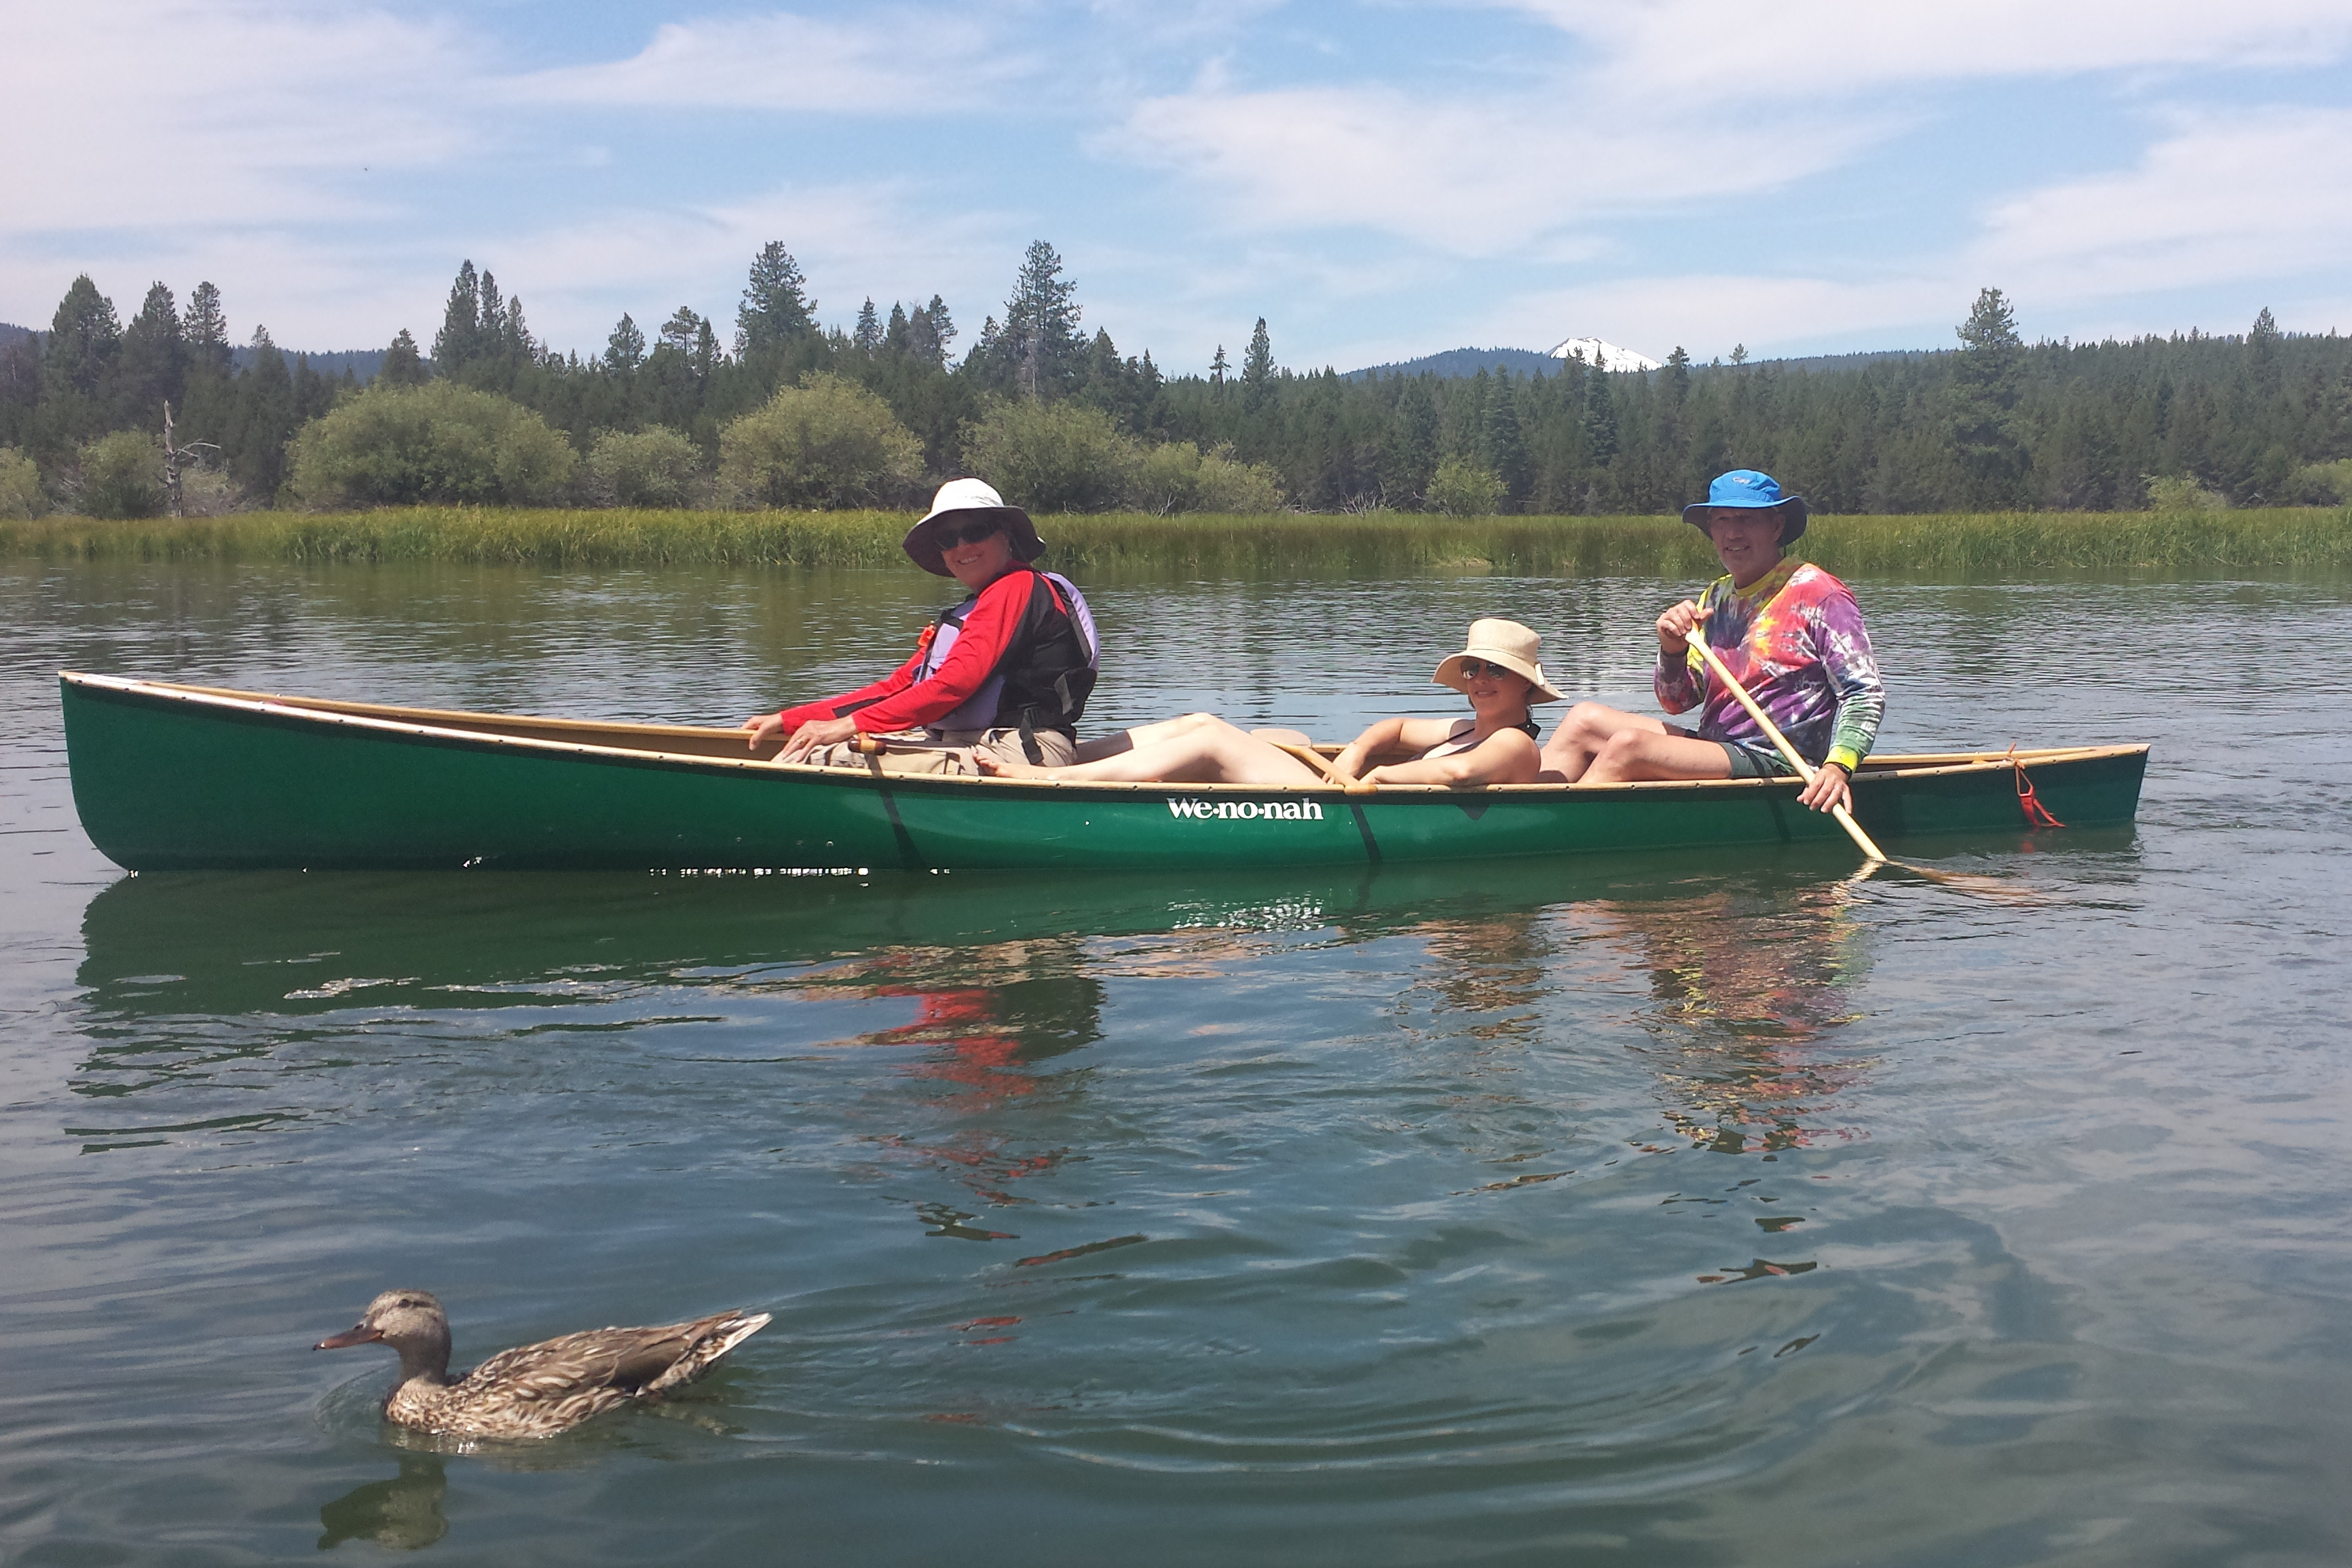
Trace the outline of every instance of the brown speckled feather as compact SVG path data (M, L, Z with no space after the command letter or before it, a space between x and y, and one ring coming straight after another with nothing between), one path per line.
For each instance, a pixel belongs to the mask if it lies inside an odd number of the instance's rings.
M384 1403L387 1418L405 1426L462 1437L517 1439L551 1436L635 1398L654 1398L694 1380L772 1320L765 1313L723 1312L683 1324L595 1329L506 1351L488 1359L461 1380L447 1377L447 1329L437 1300L422 1291L392 1291L377 1297L357 1328L321 1347L381 1341L401 1351L404 1374Z

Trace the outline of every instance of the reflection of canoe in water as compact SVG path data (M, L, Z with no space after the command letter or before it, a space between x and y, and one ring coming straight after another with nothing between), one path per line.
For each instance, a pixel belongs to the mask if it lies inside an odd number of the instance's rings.
M1838 839L1836 824L1797 805L1794 780L1749 780L1591 787L1384 788L1373 795L1223 785L1085 784L906 776L776 765L747 758L740 731L471 714L282 697L67 673L61 682L75 802L94 844L125 868L713 868L793 870L1267 867L1489 858ZM2015 763L2023 763L2042 805L2069 826L2112 827L2134 817L2147 748L2131 745L1872 758L1854 783L1855 815L1875 837L2013 830L2025 824Z

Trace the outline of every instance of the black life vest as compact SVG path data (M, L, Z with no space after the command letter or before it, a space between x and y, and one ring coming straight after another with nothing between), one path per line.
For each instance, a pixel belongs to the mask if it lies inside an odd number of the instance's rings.
M1055 730L1072 736L1097 678L1099 647L1091 614L1076 586L1060 574L1023 567L1029 572L1032 585L1028 603L990 679L960 708L932 721L929 728L946 731L1017 729L1028 732ZM977 595L940 615L929 630L916 681L930 679L940 668L979 598Z

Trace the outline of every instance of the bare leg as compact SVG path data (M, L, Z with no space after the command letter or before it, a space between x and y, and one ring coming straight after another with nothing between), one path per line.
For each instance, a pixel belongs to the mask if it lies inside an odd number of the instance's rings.
M1076 763L1084 763L1127 753L1140 746L1154 743L1212 722L1222 722L1213 714L1195 712L1170 720L1142 725L1081 743L1076 749Z
M1670 732L1661 724L1656 731L1629 728L1617 732L1603 746L1578 783L1594 784L1648 780L1718 779L1730 777L1730 760L1720 743Z
M981 772L994 776L1082 782L1148 782L1231 783L1281 786L1319 784L1323 780L1305 764L1213 715L1197 714L1134 731L1135 743L1129 751L1056 769L1007 763L981 752L975 759Z
M1669 733L1662 721L1587 701L1574 704L1541 749L1539 783L1582 781L1596 757L1616 734L1629 730L1644 731L1663 737Z

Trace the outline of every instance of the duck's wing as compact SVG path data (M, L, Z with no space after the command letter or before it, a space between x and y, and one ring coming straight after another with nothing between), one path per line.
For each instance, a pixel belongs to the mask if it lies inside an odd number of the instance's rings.
M659 1392L698 1377L729 1351L770 1321L769 1315L730 1311L687 1323L645 1327L614 1327L588 1331L500 1352L476 1368L465 1381L469 1387L494 1388L533 1403L564 1403L588 1391L606 1391L615 1399Z

